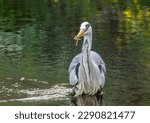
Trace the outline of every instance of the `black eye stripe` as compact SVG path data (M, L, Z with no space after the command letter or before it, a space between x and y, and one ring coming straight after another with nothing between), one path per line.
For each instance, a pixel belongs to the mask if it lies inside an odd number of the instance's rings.
M90 24L86 24L85 27L86 25L86 29L87 31L90 26Z

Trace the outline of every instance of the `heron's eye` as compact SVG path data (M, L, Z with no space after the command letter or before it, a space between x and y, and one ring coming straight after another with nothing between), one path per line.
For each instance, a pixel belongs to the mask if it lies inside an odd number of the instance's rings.
M90 26L90 24L86 24L85 27L86 25L86 29L87 31Z

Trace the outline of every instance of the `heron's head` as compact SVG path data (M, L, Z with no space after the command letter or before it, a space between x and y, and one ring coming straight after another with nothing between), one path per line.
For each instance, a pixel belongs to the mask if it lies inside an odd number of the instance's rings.
M80 31L79 32L74 38L74 40L79 41L77 40L81 40L79 39L85 35L91 35L92 33L92 28L89 22L83 22L80 27Z

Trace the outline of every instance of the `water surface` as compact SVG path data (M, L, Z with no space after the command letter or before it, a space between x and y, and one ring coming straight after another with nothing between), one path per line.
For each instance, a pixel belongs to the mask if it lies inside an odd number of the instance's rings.
M150 4L149 0L135 0L131 1L117 0L107 0L103 1L95 0L45 0L0 0L0 79L0 105L149 105L150 103ZM92 49L101 55L106 64L107 69L106 80L103 97L91 96L86 96L75 98L70 97L69 95L71 91L68 78L68 67L73 57L81 52L82 40L76 48L73 38L79 30L80 23L84 21L89 21L93 28L93 45Z

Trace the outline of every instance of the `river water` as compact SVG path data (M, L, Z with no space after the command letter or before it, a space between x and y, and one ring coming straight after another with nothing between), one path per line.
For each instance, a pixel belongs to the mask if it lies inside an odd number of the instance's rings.
M113 105L117 106L120 105L150 105L150 2L147 0L120 1L116 0L106 0L102 1L96 0L46 0L0 0L0 105ZM71 61L74 56L81 52L82 41L76 46L73 38L79 30L80 24L84 21L89 21L93 28L93 44L92 49L101 55L106 64L107 71L103 97L95 96L88 96L86 95L74 98L70 95L71 89L69 85L68 74L68 68Z

